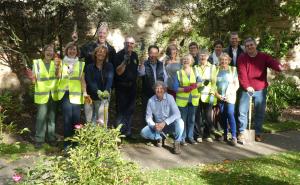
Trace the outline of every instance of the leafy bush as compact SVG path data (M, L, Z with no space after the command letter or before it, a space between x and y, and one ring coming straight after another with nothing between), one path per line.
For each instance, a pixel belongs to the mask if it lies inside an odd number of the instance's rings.
M0 94L0 98L1 106L2 106L5 111L6 109L6 114L8 118L12 118L16 116L15 115L20 113L22 111L23 107L20 100L18 96L10 91L6 90L8 91L4 91ZM12 121L7 119L7 121L11 122Z
M290 78L287 78L283 75L278 75L272 82L268 89L267 102L267 111L269 115L269 118L273 121L278 121L278 119L281 115L282 114L282 110L286 109L288 106L299 105L300 103L300 90L298 89L296 84L294 80Z
M66 158L61 156L48 158L44 159L36 166L28 172L27 176L24 180L23 184L81 184L79 185L88 184L142 184L143 182L136 164L122 160L117 143L120 134L119 129L109 129L99 126L95 126L91 124L87 124L83 128L77 129L74 137L69 140L73 141L77 146L68 150L69 157Z

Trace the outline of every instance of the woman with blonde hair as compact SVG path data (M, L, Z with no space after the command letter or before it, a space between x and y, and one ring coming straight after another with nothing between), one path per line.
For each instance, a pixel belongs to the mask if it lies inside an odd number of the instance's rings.
M196 70L193 66L193 59L191 55L185 55L181 60L182 65L182 69L178 71L175 77L174 82L174 89L176 92L176 103L179 108L182 118L184 122L184 131L182 135L181 144L186 146L186 138L188 139L187 141L191 144L198 144L194 139L194 135L195 117L196 110L199 103L199 93L197 88L201 86L201 80L198 75Z
M217 74L217 78L216 82L217 90L214 95L218 98L218 101L220 109L221 116L221 120L224 130L224 140L227 141L228 125L229 122L231 133L232 139L230 140L230 144L234 146L237 142L236 133L236 124L234 114L234 110L236 98L236 92L239 87L239 83L238 78L236 67L230 66L229 65L230 61L231 63L231 57L226 53L224 53L220 55L220 64L219 69Z

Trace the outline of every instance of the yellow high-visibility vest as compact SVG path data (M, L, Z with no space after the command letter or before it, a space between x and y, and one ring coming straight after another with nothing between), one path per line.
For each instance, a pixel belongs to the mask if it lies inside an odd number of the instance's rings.
M217 99L214 95L215 94L216 86L216 77L217 73L216 66L211 64L208 62L204 65L200 65L202 64L195 66L195 67L198 72L199 75L203 82L206 80L208 80L210 81L208 85L206 86L202 86L198 89L200 94L200 100L205 103L209 103L210 101L210 97L213 96L214 96L213 104L214 105L216 105L217 101Z
M183 107L187 106L190 95L192 96L192 105L194 106L198 106L199 102L199 93L197 88L195 89L194 89L190 92L177 92L176 95L176 103L179 107ZM192 71L191 69L190 77L189 79L185 71L182 69L178 71L177 72L177 76L179 80L180 86L180 87L184 87L189 86L193 83L196 83L196 75L194 67Z
M35 74L36 82L35 84L34 101L37 104L44 104L48 102L49 101L50 93L51 95L53 100L56 101L58 100L57 93L57 85L58 79L56 78L55 71L55 63L52 59L50 62L49 72L46 68L44 61L41 59L35 59L37 60L33 60L33 67Z
M81 85L81 78L83 74L83 70L85 63L78 61L74 64L73 71L73 72L70 76L68 73L68 65L63 62L62 65L62 69L61 76L59 81L58 90L58 99L61 100L68 89L69 93L69 97L70 103L75 104L83 104L83 95Z

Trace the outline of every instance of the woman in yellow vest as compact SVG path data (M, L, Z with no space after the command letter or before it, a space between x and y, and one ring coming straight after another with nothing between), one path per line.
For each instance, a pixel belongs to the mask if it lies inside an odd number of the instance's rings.
M208 60L209 54L207 50L203 50L199 52L200 62L196 67L198 73L200 77L203 81L203 86L202 86L198 89L200 94L200 98L199 103L196 119L197 129L197 140L198 142L202 142L202 137L208 142L213 142L212 138L213 132L214 134L213 117L213 106L217 105L217 100L214 95L215 94L216 74L216 66L209 63Z
M45 141L45 136L47 133L47 139L49 144L53 146L56 145L55 128L55 121L57 102L58 98L57 97L57 80L56 75L60 65L53 60L54 54L54 47L51 45L46 45L43 49L44 58L38 59L33 60L33 83L35 83L34 101L37 105L38 110L37 113L36 122L35 145L36 148L40 148Z
M219 58L220 62L220 66L218 71L216 84L217 86L217 90L215 94L219 101L219 104L221 116L221 120L224 130L224 141L227 141L228 125L228 121L230 125L232 139L231 139L229 143L234 146L237 144L236 131L236 124L234 115L234 111L236 98L236 92L239 87L239 83L237 73L236 67L229 66L230 61L231 63L231 57L226 53L222 53Z
M201 79L197 76L195 68L192 67L193 63L193 59L191 55L187 55L181 59L182 65L182 69L178 71L174 81L174 89L176 92L176 103L181 113L181 116L185 124L184 131L182 135L181 144L186 146L186 139L191 144L198 144L194 139L195 114L199 101L199 94L197 88L201 86Z
M74 126L80 122L80 114L81 104L83 104L83 95L87 95L86 91L86 87L83 70L84 70L84 62L79 61L78 57L79 55L79 51L78 46L73 42L69 42L65 47L65 56L62 61L61 72L58 87L58 99L61 100L63 116L64 126L64 138L71 137L74 133ZM71 142L65 141L64 146L65 148L70 145Z

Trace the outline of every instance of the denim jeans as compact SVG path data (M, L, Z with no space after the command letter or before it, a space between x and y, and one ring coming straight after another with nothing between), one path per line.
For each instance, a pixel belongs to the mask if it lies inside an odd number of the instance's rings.
M180 142L182 139L182 135L184 128L184 123L182 119L177 119L172 123L168 125L165 125L164 129L162 130L165 134L166 133L174 134L175 141L176 141ZM146 139L155 140L161 139L161 137L160 132L158 132L149 126L145 126L141 131L141 136Z
M259 91L255 91L253 95L254 108L255 112L254 120L255 130L256 134L261 134L262 130L262 125L264 120L266 104L266 100L267 88L264 89ZM246 131L248 120L249 102L250 98L247 92L246 91L242 91L240 100L239 111L239 119L240 125L239 132L242 133L243 133L245 129Z
M224 130L224 138L227 139L228 127L228 121L230 126L232 138L236 138L236 124L234 114L235 104L232 104L228 103L221 101L223 102L219 102L220 111L221 115L221 119Z
M48 102L44 104L37 104L38 110L36 118L36 122L35 129L36 129L35 136L35 142L45 142L45 136L47 135L48 142L49 141L54 141L56 140L55 131L55 120L56 112L57 102L53 101L51 95L50 96ZM46 132L47 130L47 134Z
M194 135L195 117L196 107L194 106L190 103L187 103L189 104L185 107L179 107L180 113L181 113L181 117L184 123L184 130L182 136L182 141L185 141L186 137L190 140L194 140Z
M103 125L104 123L107 127L108 119L108 114L109 100L105 99L103 100L93 100L93 103L91 104L85 104L84 107L85 112L86 122L95 124L97 123Z
M62 109L64 125L64 138L70 137L74 135L74 125L80 122L80 111L81 105L79 104L74 104L70 103L69 97L69 93L67 91L61 101L62 105ZM68 141L65 141L64 143L65 149L68 145L72 144Z

